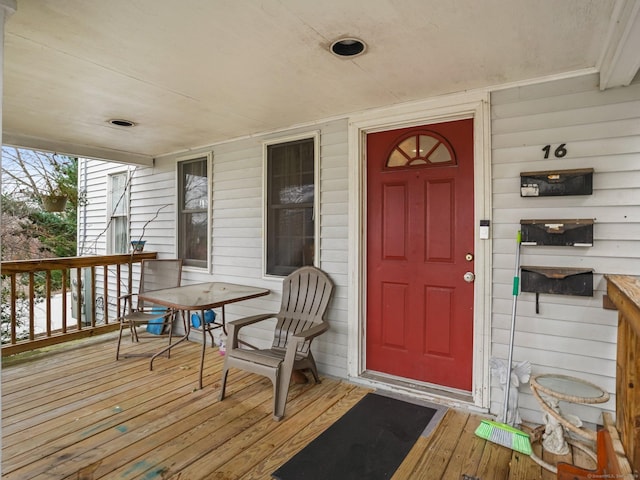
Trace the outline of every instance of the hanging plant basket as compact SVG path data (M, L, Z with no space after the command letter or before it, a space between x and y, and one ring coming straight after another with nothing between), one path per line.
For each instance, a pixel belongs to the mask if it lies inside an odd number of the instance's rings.
M42 204L45 211L50 212L60 212L64 211L67 201L67 196L63 195L42 195Z

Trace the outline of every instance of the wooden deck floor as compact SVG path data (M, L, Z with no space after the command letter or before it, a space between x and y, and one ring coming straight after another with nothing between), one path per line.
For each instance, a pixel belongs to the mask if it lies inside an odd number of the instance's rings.
M185 344L175 349L170 360L159 359L153 372L149 372L147 359L133 358L115 362L112 339L107 342L92 340L31 356L25 361L4 360L2 374L2 479L28 480L33 478L88 480L103 478L126 479L269 479L271 473L323 431L367 393L366 389L333 379L324 379L321 384L292 385L285 420L275 423L271 417L271 386L265 378L231 371L227 398L221 403L217 400L222 359L213 349L208 352L203 390L197 390L197 370L200 348L198 344ZM527 457L482 440L473 434L480 417L450 408L431 436L420 439L396 473L393 479L462 479L463 475L483 480L527 480L556 478Z

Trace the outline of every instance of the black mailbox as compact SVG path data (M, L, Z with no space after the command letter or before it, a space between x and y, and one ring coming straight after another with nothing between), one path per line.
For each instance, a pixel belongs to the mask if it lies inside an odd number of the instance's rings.
M523 172L520 174L521 178L521 197L554 196L579 195L588 195L592 194L593 174L594 170L591 168L586 169L562 170L533 172Z
M593 219L552 219L548 220L521 220L522 245L527 245L550 246L564 246L589 247L593 245Z
M585 296L593 296L593 269L582 268L549 267L527 266L521 266L521 288L522 292L544 293L551 294Z

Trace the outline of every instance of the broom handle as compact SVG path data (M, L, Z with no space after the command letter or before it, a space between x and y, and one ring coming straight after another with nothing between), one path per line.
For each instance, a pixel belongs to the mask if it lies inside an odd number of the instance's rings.
M516 316L517 299L519 292L519 279L521 231L517 231L517 243L515 267L513 282L513 299L510 332L509 350L507 368L507 377L504 395L504 399L502 417L502 423L507 423L508 403L511 380L512 363Z

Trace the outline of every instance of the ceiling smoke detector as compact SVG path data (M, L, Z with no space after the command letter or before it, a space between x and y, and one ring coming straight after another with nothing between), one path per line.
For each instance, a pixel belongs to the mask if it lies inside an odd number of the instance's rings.
M120 127L126 127L126 128L135 126L135 124L133 121L122 119L111 119L107 121L109 124Z
M352 37L346 37L334 41L330 46L330 50L334 55L345 58L351 58L363 54L366 50L366 44L362 40Z

